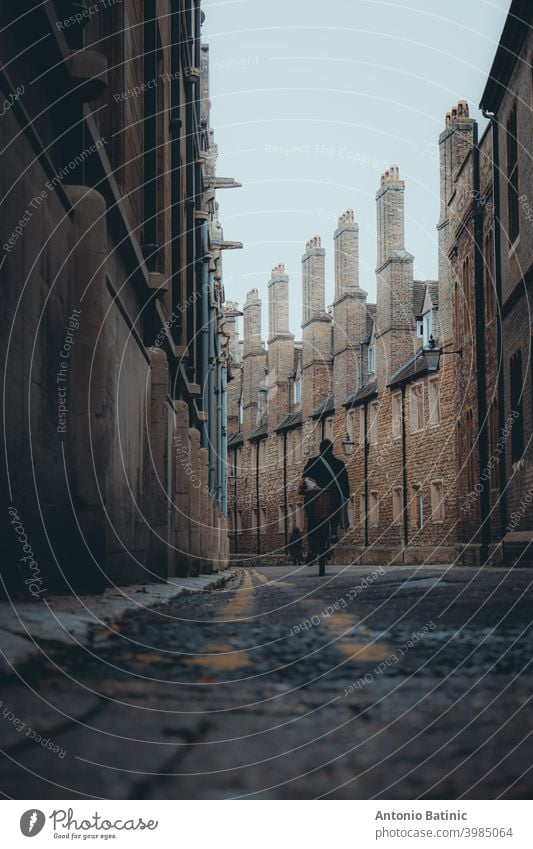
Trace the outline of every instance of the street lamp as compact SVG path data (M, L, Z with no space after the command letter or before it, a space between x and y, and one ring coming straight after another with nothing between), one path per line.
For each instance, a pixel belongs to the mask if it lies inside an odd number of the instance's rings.
M462 358L462 348L456 351L445 351L437 347L434 337L431 334L427 345L422 349L421 354L425 361L428 373L434 373L438 371L441 356L446 355L455 354Z
M346 435L342 443L346 456L350 456L352 454L355 443L350 437L347 432Z

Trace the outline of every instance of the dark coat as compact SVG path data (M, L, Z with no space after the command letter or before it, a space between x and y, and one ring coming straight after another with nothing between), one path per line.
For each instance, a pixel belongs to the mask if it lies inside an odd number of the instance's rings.
M308 460L304 468L303 477L311 477L323 489L328 489L332 493L335 504L335 509L338 509L350 495L349 480L344 462L338 458L332 452L325 455L321 455Z

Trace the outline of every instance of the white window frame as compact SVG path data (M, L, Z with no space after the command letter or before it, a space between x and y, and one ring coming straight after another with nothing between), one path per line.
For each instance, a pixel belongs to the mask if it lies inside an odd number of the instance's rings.
M371 344L368 348L368 374L375 374L376 366L375 345Z
M420 382L413 384L410 388L410 414L411 432L414 433L423 431L425 422L424 407L424 384ZM415 396L418 392L421 394L421 404L419 408L418 401L415 401ZM420 424L418 413L420 408L422 412L422 423Z
M430 310L424 314L422 318L423 324L423 344L426 348L429 344L430 338L433 334L433 315L432 310Z
M396 392L392 394L391 406L392 420L392 433L393 439L400 439L402 436L403 421L402 423L402 396L401 392Z
M440 395L440 385L438 377L428 379L428 395L429 417L429 424L434 427L435 427L441 424Z
M442 478L431 482L431 500L432 522L435 524L442 524L445 519L444 485ZM436 488L440 487L440 498L437 502Z
M297 377L299 378L295 378L293 385L293 404L301 404L301 377Z
M379 442L379 406L378 402L374 402L369 405L369 441L371 445L377 445Z
M359 441L360 447L364 447L365 443L366 434L365 427L365 413L364 406L361 406L359 410Z
M402 524L401 523L403 511L403 492L401 487L394 487L392 494L392 523L396 525Z

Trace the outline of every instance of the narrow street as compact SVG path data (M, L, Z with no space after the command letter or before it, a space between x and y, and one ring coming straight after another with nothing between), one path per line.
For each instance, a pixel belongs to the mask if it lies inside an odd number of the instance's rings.
M332 567L321 581L312 568L250 568L224 589L192 595L124 618L115 631L101 629L88 649L66 649L49 642L40 645L47 658L1 683L0 743L6 754L0 770L0 790L12 798L229 799L233 798L456 799L530 798L533 787L530 763L533 571L529 570L349 567ZM17 729L16 718L23 717L25 730Z

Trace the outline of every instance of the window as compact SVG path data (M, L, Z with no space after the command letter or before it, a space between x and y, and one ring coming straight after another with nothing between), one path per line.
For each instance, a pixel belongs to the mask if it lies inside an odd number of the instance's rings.
M361 493L359 497L359 507L361 524L364 524L366 517L366 503L365 494Z
M370 494L369 517L369 521L371 526L377 526L379 523L379 499L377 491L372 491Z
M486 318L488 324L495 318L495 294L494 269L494 257L493 234L491 229L485 238L484 266L485 280L485 296Z
M444 522L444 506L443 481L435 481L431 483L431 499L432 521L435 523Z
M268 393L266 389L262 388L258 390L258 412L259 420L268 413Z
M252 508L251 513L251 530L253 531L257 531L257 510L254 508Z
M426 348L429 344L430 337L433 335L433 321L432 312L431 310L424 314L423 319L423 343Z
M239 430L241 429L243 422L244 413L243 404L243 397L242 392L239 399L238 414L238 418Z
M411 432L421 431L424 427L424 391L423 384L419 383L411 387L410 398L410 410Z
M364 447L365 443L366 434L365 427L365 408L361 407L359 411L359 439L360 447Z
M333 441L334 432L333 429L333 425L334 423L333 418L327 418L324 423L324 438Z
M499 488L499 455L498 451L499 431L499 418L498 403L495 398L492 402L489 413L489 445L490 457L489 461L490 471L490 482L492 490Z
M299 377L294 380L293 389L293 400L294 404L301 404L301 378Z
M428 393L429 415L429 423L433 426L439 425L441 420L440 405L439 382L438 378L433 378L428 381Z
M369 421L370 443L374 445L378 444L378 404L379 403L375 402L369 405Z
M282 432L282 434L278 434L278 443L277 441L278 449L278 463L282 464L284 457L284 444L285 436Z
M419 338L423 339L424 333L424 327L423 320L424 319L420 318L416 320L416 336Z
M348 437L350 441L354 442L355 428L355 413L353 410L347 413L346 420L346 432Z
M294 504L289 502L287 506L288 512L288 522L290 527L293 527L297 525L296 518Z
M420 485L416 485L414 488L414 513L415 523L418 530L423 530L425 518L424 515L424 497Z
M508 215L508 231L510 244L512 245L519 235L519 184L518 161L517 120L517 105L515 101L512 108L507 121L506 128L507 159L506 168L507 203Z
M285 529L285 517L284 508L282 507L278 507L278 532L283 533Z
M265 530L266 532L267 524L267 517L266 508L260 508L260 530L264 532Z
M238 509L237 514L237 530L238 532L242 532L243 528L243 511Z
M392 395L392 434L394 439L400 438L402 434L402 396L399 392Z
M522 353L520 348L511 358L510 363L510 381L511 413L516 417L512 426L511 443L511 450L512 462L514 463L520 460L524 451L524 428L523 405L523 385L522 362Z
M375 345L370 345L368 349L368 374L374 374L376 369L375 354Z
M393 524L400 524L402 518L403 506L402 487L397 487L393 489L392 498L392 502Z

